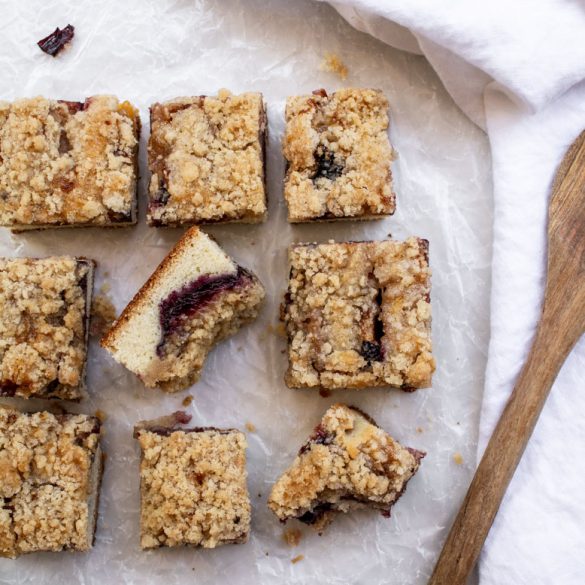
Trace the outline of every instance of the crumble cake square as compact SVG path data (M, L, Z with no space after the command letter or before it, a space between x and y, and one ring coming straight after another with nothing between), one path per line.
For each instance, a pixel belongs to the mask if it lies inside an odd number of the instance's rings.
M376 89L341 89L329 96L325 90L315 90L311 96L288 97L286 108L286 128L283 143L283 151L287 164L284 188L284 194L288 207L288 220L293 223L319 220L326 221L345 219L363 220L379 218L393 214L395 210L395 196L392 190L391 162L394 154L388 136L388 101L382 92Z
M246 481L246 437L238 430L207 427L181 429L177 425L188 423L192 417L179 410L172 415L156 420L139 423L135 429L135 436L138 440L142 451L140 470L141 484L141 517L140 542L142 549L181 546L212 548L225 544L246 542L250 531L251 507Z
M100 444L100 422L97 417L80 414L53 414L49 412L23 413L10 408L0 408L0 556L15 558L22 554L41 551L87 551L93 544L98 510L99 490L103 466Z
M185 97L153 105L150 110L151 132L149 143L149 166L151 173L147 219L150 226L183 226L203 223L228 222L255 223L264 221L266 213L265 171L266 114L262 94L253 92L234 96L228 90L221 90L217 97L209 96Z
M138 376L148 388L158 387L168 392L174 392L188 387L198 380L207 355L215 344L233 334L243 325L255 320L265 295L263 286L254 274L237 264L207 235L195 226L187 231L126 308L100 343L116 360Z
M128 101L120 103L115 96L100 95L87 98L84 102L45 99L41 97L17 100L11 103L0 101L0 225L18 231L47 228L99 226L122 226L136 223L137 158L140 123L138 112Z
M428 241L412 237L404 241L380 241L293 245L289 250L290 270L289 284L281 314L287 330L289 367L284 378L291 388L317 387L329 389L389 386L410 390L430 386L435 364L431 351L430 269L428 263Z
M94 262L88 259L68 257L50 257L46 258L0 258L0 396L14 396L24 398L55 398L78 401L85 395L85 372L94 268Z
M391 508L405 491L408 482L418 470L424 452L402 446L359 409L336 403L329 408L309 439L301 448L293 463L274 484L268 502L269 507L282 522L294 518L321 531L333 520L335 514L365 507L381 510L384 516L390 517Z

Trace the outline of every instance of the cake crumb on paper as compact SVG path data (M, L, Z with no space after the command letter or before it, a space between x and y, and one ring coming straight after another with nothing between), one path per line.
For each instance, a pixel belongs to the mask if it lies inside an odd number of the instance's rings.
M102 424L107 418L107 414L103 411L101 409L97 409L95 412L95 415L99 420Z
M100 290L101 293L105 294L109 293L111 289L111 285L110 283L106 281L101 285Z
M291 559L291 563L295 564L303 560L304 559L304 555L300 554Z
M330 397L332 395L332 391L328 389L324 388L321 388L319 391L319 395L324 398Z
M256 432L256 427L253 423L249 422L246 422L245 425L246 430L253 433L254 432Z
M320 66L320 70L337 74L341 80L346 80L348 75L348 69L347 67L336 53L331 52L327 52Z
M294 547L298 546L302 537L302 532L297 528L292 528L284 531L283 535L283 539L289 546Z
M191 395L187 395L182 401L182 405L185 407L187 407L191 404L193 400L193 396Z
M91 316L90 335L93 337L99 336L100 337L107 331L116 319L116 310L110 298L104 294L99 294L93 298L91 310Z
M458 465L462 465L464 462L463 456L459 453L458 452L454 454L453 457L454 462Z
M416 428L416 432L420 434L421 433L423 433L424 429L420 426Z

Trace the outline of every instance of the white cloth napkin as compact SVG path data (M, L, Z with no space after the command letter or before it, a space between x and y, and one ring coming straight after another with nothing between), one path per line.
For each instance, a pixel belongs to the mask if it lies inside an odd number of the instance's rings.
M424 54L462 110L489 134L493 160L495 210L491 310L491 333L478 450L481 455L515 382L531 344L541 305L545 275L547 203L554 173L567 148L585 127L585 4L577 0L493 0L486 2L463 0L336 0L332 4L353 26L403 50ZM585 339L580 340L560 373L530 443L505 498L480 559L480 585L583 585L585 581L585 423Z

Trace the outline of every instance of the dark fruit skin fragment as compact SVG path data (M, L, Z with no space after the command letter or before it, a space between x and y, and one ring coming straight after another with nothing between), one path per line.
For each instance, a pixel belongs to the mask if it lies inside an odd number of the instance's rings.
M74 36L74 27L69 24L62 29L56 28L51 34L37 42L38 45L42 51L54 57L64 48L64 46L72 40Z
M156 349L158 356L162 357L166 338L179 328L184 317L191 316L211 302L217 294L235 287L250 279L250 275L243 267L239 267L236 273L211 276L205 275L186 285L180 289L171 293L168 297L162 300L159 306L159 317L162 333L162 338Z
M368 363L375 361L382 361L382 352L380 344L378 343L367 341L362 342L361 354Z
M326 431L321 425L318 425L309 439L300 449L298 454L300 455L304 453L310 449L311 445L316 444L330 445L333 442L334 436Z
M329 503L322 503L324 504L319 504L313 508L313 510L305 513L301 516L297 518L299 521L308 525L311 525L317 522L324 514L332 509L332 505Z
M315 150L314 156L316 163L316 170L314 174L311 178L315 181L320 178L325 178L333 181L340 177L343 173L345 164L336 162L334 153L321 145Z

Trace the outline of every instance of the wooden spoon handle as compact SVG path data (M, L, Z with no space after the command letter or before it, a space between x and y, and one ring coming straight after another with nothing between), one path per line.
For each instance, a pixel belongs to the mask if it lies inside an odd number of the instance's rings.
M502 415L490 440L431 577L428 585L464 585L475 564L510 481L525 449L556 376L572 347L580 335L580 323L571 322L570 311L553 301L545 310L531 352Z

